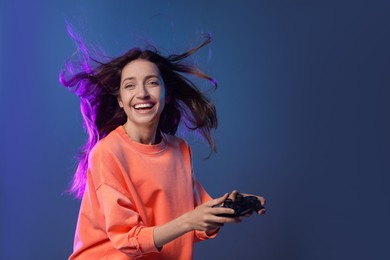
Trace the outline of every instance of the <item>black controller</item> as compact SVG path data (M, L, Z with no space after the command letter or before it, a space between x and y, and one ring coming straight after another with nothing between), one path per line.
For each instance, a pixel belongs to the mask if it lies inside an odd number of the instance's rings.
M222 206L222 207L234 209L234 214L222 214L219 216L230 217L238 217L243 216L247 214L251 214L253 212L257 212L262 209L264 208L261 204L257 197L253 196L248 196L244 197L242 194L238 193L236 196L235 201L229 198L225 200Z

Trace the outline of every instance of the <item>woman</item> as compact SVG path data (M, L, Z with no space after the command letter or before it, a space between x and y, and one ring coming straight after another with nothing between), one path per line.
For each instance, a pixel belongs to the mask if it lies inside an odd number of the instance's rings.
M175 135L181 121L189 130L198 131L206 140L213 152L216 146L210 131L218 126L215 106L182 74L188 74L209 80L215 85L215 81L196 67L183 62L186 58L211 41L209 36L202 44L180 55L162 56L155 50L132 49L123 55L104 63L94 60L99 65L92 69L87 58L80 71L66 78L66 70L61 75L60 80L63 85L72 89L81 99L81 109L89 138L85 145L73 182L72 192L82 200L75 238L74 251L69 259L130 259L140 257L147 259L191 259L194 242L214 237L219 229L226 223L238 223L241 219L220 215L235 213L231 208L219 207L229 195L212 200L192 174L191 149L185 141ZM68 72L74 69L68 62ZM263 205L265 199L259 197ZM230 196L234 199L235 191ZM81 49L86 50L82 44Z

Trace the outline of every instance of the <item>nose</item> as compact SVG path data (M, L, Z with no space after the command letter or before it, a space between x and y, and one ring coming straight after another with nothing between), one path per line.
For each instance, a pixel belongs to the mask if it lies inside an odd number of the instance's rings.
M141 85L138 90L137 95L138 98L142 99L146 99L150 97L149 93L146 87L147 86Z

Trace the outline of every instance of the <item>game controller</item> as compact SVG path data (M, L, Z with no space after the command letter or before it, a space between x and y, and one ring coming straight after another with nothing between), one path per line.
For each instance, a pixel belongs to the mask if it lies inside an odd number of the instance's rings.
M242 194L238 193L236 196L235 200L229 199L229 198L225 200L221 207L230 208L236 211L232 214L221 214L218 216L229 217L238 217L250 214L253 212L257 212L262 209L264 208L256 196L245 196L245 198Z

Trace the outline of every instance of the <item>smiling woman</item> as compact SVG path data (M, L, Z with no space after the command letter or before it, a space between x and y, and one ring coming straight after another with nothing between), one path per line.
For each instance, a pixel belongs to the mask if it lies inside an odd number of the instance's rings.
M217 119L215 107L184 74L188 74L209 80L216 86L216 82L196 67L184 62L186 58L211 41L208 35L202 44L182 54L165 57L159 54L157 50L133 48L121 56L105 62L100 62L90 58L83 42L70 31L70 35L81 45L79 49L83 51L84 61L78 73L71 73L78 70L69 62L60 77L61 83L75 92L81 99L81 109L89 138L84 147L73 181L71 189L75 196L82 199L74 243L74 251L69 259L132 259L138 257L149 259L191 259L194 242L214 237L224 224L241 222L239 218L229 217L235 210L218 206L228 198L228 193L213 201L193 175L191 147L185 141L175 135L181 120L190 131L198 131L207 141L211 150L215 152L215 144L211 133L212 129L217 127ZM237 192L233 192L229 198L234 199ZM90 64L91 59L97 66ZM263 204L265 199L259 197ZM265 213L260 209L259 214Z

